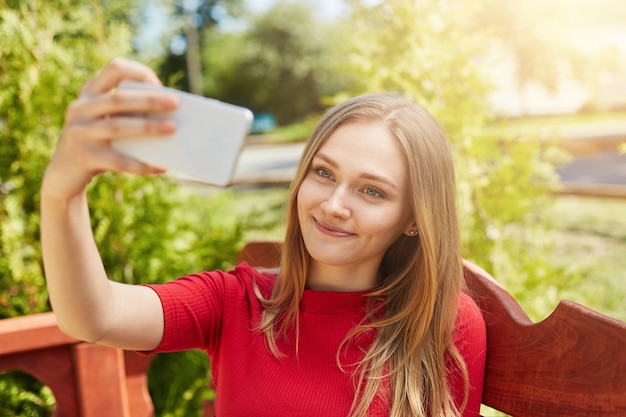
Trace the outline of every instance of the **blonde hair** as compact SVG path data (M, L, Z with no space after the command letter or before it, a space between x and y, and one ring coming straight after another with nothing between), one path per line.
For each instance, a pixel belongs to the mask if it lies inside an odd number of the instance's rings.
M295 177L291 185L288 206L286 233L279 274L271 297L266 300L259 295L264 307L260 328L264 333L270 349L276 356L280 355L276 342L277 337L284 336L288 328L298 322L298 309L305 286L310 259L304 244L297 213L297 193L315 154L338 127L349 121L383 121L406 155L412 193L410 201L419 237L400 236L388 249L380 265L380 282L370 295L374 301L366 319L347 336L344 344L354 336L375 328L376 335L373 343L359 364L355 397L350 417L366 417L368 407L380 392L381 382L387 378L390 388L391 416L455 416L459 414L449 387L447 364L451 364L460 370L466 382L465 396L467 397L467 372L462 359L452 342L452 334L463 283L460 243L456 205L455 175L450 147L442 127L426 110L400 95L380 93L361 96L346 101L327 112L319 122L306 146Z

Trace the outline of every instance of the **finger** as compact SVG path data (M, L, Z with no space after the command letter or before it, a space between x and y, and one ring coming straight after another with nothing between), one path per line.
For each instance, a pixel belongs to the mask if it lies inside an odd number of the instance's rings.
M76 148L68 145L63 139L53 155L46 171L46 181L49 185L48 189L59 198L65 198L70 197L84 190L93 177L107 171L122 172L143 175L159 174L164 173L165 169L150 165L121 154L104 144L90 144Z
M114 59L92 79L86 83L82 90L80 95L97 95L109 91L115 87L123 80L130 80L149 83L160 86L161 82L151 68L141 63L120 58Z
M110 163L111 165L109 169L111 171L140 175L149 175L162 174L168 171L164 168L154 166L116 152L111 154Z
M113 140L128 138L147 137L156 137L169 135L175 132L177 126L175 120L164 118L138 117L129 117L119 116L106 119L99 119L90 123L74 124L66 127L64 132L69 139L93 143L100 142L107 142Z
M86 167L94 176L107 171L143 175L161 174L167 171L166 169L148 164L118 152L110 148L92 147L85 150L87 151L83 161L85 161Z
M179 98L172 94L158 91L146 90L128 90L124 91L111 92L86 99L80 99L72 103L68 107L66 114L66 123L72 123L78 120L98 119L107 116L122 114L130 114L137 113L142 114L170 112L176 110L179 105Z

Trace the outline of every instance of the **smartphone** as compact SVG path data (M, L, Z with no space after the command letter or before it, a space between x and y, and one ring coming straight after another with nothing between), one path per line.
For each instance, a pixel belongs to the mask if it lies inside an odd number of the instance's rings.
M154 117L172 117L177 123L177 129L174 134L165 137L120 139L113 141L112 145L116 150L143 162L166 169L171 173L185 178L218 186L226 186L231 183L241 149L250 130L253 118L252 112L246 108L165 87L160 87L144 83L125 81L118 85L119 90L140 89L163 90L178 96L180 101L179 107L175 112L163 115L155 114Z

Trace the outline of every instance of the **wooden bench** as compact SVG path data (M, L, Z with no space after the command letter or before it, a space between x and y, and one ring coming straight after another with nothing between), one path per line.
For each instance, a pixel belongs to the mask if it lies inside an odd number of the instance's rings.
M516 417L611 417L626 416L626 323L609 318L575 303L563 300L551 315L541 323L533 323L516 302L489 274L470 262L465 262L465 276L469 291L483 312L487 326L488 348L483 403L492 408ZM53 312L0 321L0 372L7 370L20 370L30 373L51 388L57 401L55 417L93 417L97 416L148 417L154 414L147 388L147 373L151 359L134 353L76 341L66 336L58 329ZM260 267L274 267L278 265L280 244L273 242L252 242L241 251L238 260ZM213 403L206 402L204 412L205 417L213 416Z

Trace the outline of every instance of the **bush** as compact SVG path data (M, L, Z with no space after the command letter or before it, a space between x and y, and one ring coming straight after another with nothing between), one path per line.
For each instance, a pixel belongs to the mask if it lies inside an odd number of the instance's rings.
M52 408L55 402L55 399L50 389L35 378L28 374L20 371L11 371L0 374L0 409L3 417L47 417L52 415Z
M0 318L43 312L49 310L39 242L39 187L48 160L60 135L65 109L87 79L114 57L127 55L130 50L130 32L123 15L114 14L128 1L110 0L104 3L59 1L0 4L0 84L4 86L0 93L0 211ZM94 234L111 280L132 283L162 282L192 271L217 268L230 268L242 243L244 227L255 229L255 214L219 218L214 214L234 198L231 192L194 196L167 177L141 177L107 174L97 178L88 189ZM175 368L182 378L173 380L161 372L151 372L150 388L155 394L158 415L187 415L187 405L161 399L179 392L206 392L207 362L201 364L194 352L181 358L170 354L154 361L158 369ZM52 400L46 388L15 372L3 375L0 393L0 408L9 415L29 415L27 410L40 410L42 415L50 412ZM179 382L188 386L173 386Z

